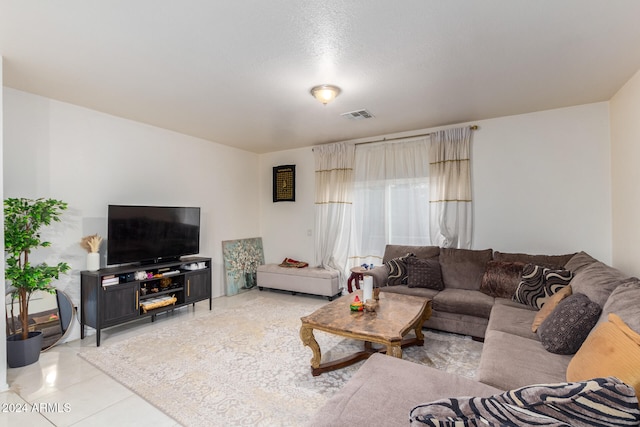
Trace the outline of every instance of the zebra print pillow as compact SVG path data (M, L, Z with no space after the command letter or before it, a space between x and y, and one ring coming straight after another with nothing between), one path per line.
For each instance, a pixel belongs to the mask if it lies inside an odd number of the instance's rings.
M580 382L531 385L486 398L477 397L444 399L414 407L410 413L410 424L415 427L420 426L447 427L470 426L590 426L636 426L640 424L640 412L634 389L614 377L609 377Z
M389 274L387 280L387 285L392 286L404 284L407 284L408 276L406 261L409 257L413 257L416 256L412 253L407 253L405 256L392 259L385 263L389 270Z
M573 272L563 269L551 269L541 266L532 264L528 264L524 267L521 280L517 287L512 299L517 302L539 309L543 306L547 299L561 289L569 284L573 276Z

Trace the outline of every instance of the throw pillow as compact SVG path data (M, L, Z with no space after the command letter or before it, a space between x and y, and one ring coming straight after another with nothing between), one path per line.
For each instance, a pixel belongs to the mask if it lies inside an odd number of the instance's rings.
M487 263L480 287L480 291L490 296L502 298L512 298L516 290L524 269L525 263L521 262L516 262L498 261L492 260Z
M555 309L561 301L572 294L572 289L570 285L565 287L550 297L540 310L536 314L533 321L532 326L532 332L536 333L538 328L542 323Z
M406 260L410 257L416 256L412 253L407 253L405 256L392 259L385 263L389 270L389 274L387 280L387 285L392 286L406 284L407 280Z
M640 412L633 388L623 383L617 378L595 378L588 381L526 386L487 398L467 397L444 399L416 406L410 412L410 425L415 426L451 427L464 426L504 426L551 426L636 425L640 420Z
M537 331L538 336L543 346L547 351L558 354L563 354L567 355L576 353L589 334L589 333L596 323L601 313L601 309L599 305L593 302L585 295L576 293L569 296L559 303L555 310L542 322Z
M443 280L446 288L458 289L479 290L487 262L492 259L492 249L480 250L474 250L450 248L441 248L439 258Z
M565 269L545 269L543 274L544 276L544 280L545 290L552 295L568 285L571 281L573 277L573 273Z
M572 278L572 273L564 269L551 269L532 264L526 264L523 270L522 278L516 289L512 299L517 302L539 309L541 308L550 296L569 284Z
M414 257L410 257L406 259L407 275L407 284L409 288L419 287L440 290L444 289L439 261L437 258L421 259Z
M543 273L544 267L532 264L526 264L524 267L521 280L517 287L513 297L514 301L540 309L537 305L537 298L541 298L545 295L543 290L544 282L544 278Z
M615 314L613 313L608 315L608 320L595 328L569 363L566 374L567 380L574 381L599 376L603 373L616 377L635 388L636 394L640 397L640 339L640 335L634 331Z

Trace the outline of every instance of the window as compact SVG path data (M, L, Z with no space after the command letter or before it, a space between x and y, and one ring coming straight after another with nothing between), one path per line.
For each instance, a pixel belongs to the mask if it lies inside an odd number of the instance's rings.
M355 177L353 200L353 218L350 257L350 267L366 263L381 264L386 244L421 245L429 245L429 202L427 140L423 138L418 140L389 144L361 145L356 148Z

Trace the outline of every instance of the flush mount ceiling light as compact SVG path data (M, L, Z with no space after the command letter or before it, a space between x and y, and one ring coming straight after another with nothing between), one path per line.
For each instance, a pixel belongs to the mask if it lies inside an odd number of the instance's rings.
M316 99L325 105L330 102L334 99L340 94L341 90L337 86L329 85L321 85L311 88L310 92Z

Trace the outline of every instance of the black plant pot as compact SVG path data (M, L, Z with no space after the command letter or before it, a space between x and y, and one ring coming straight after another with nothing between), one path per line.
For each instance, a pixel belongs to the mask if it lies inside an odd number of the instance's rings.
M41 331L37 331L33 332L29 332L26 340L21 340L21 333L11 335L7 337L7 362L9 367L13 368L25 366L29 365L38 361L43 341L43 336Z

